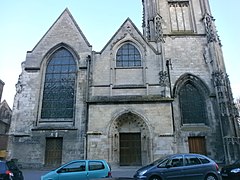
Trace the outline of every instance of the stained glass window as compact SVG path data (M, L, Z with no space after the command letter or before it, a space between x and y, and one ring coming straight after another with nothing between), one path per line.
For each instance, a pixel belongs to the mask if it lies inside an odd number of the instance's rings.
M125 44L118 50L116 57L116 66L119 67L137 67L141 66L141 56L137 48L133 45L129 43Z
M199 91L193 84L189 83L186 84L186 85L182 87L179 94L180 96L180 104L182 119L183 124L200 123L206 123L207 116L206 113L206 107L205 100L203 96Z
M44 85L42 105L41 118L45 119L48 118L73 118L75 93L75 87L76 75L77 67L74 58L70 52L64 48L61 48L53 54L47 65Z

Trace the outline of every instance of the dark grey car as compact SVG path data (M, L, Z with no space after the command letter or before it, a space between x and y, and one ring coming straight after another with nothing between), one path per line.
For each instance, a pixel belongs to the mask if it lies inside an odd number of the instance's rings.
M0 180L24 180L23 174L22 172L14 161L10 160L12 161L0 161Z
M202 155L196 154L173 154L175 155L170 155L157 160L150 164L141 168L135 173L134 178L137 180L220 180L221 178L219 171L218 166L214 161L207 157Z

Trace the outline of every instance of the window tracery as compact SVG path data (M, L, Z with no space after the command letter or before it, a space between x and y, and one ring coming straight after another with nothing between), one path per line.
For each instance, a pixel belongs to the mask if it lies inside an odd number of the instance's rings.
M117 52L116 57L116 66L119 67L140 67L141 65L141 57L140 53L137 48L133 45L129 43L127 43L122 46L121 46Z
M73 118L74 103L75 95L75 91L76 71L77 69L75 60L71 53L64 48L61 48L53 54L47 65L45 76L42 104L41 119L54 118Z
M171 23L171 27L172 31L176 32L189 31L193 31L192 22L191 17L190 6L188 1L172 1L174 2L169 2L169 8Z
M207 117L205 100L203 95L201 93L197 88L197 87L192 84L193 83L188 82L180 89L179 93L180 99L180 103L182 119L183 124L192 124L202 123L206 124Z

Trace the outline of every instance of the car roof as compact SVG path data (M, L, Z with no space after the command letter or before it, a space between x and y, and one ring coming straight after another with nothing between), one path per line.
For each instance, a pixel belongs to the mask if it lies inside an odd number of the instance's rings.
M102 159L88 159L86 160L82 159L79 159L75 160L69 161L61 165L61 166L69 164L76 162L85 161L86 162L91 161L95 161L107 163L107 161Z
M106 160L100 159L85 159L87 160L82 159L78 159L76 160L68 161L71 162L84 161L105 161L106 163Z
M168 154L164 156L160 157L154 161L156 161L162 159L170 158L176 156L183 156L190 155L203 157L209 159L207 160L211 160L211 159L204 155L195 153L180 153L176 154Z
M179 153L177 154L171 154L164 156L163 156L158 159L166 158L170 158L176 156L185 156L189 155L201 157L208 159L209 161L213 161L213 160L205 155L194 153Z
M194 153L180 153L178 154L171 154L170 156L183 155L183 156L188 155L193 155L197 156L208 157L205 155Z

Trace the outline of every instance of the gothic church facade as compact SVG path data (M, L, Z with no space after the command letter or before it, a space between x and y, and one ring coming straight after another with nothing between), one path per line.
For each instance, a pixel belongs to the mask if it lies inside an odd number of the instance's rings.
M142 0L143 8L143 34L128 17L100 52L95 52L68 9L63 12L37 44L32 51L27 52L26 59L22 64L22 71L16 86L17 91L14 102L8 150L10 158L16 158L25 167L57 166L73 159L106 159L110 164L118 166L144 165L166 154L191 152L205 154L219 162L227 162L239 158L239 131L236 119L237 112L234 106L229 80L225 68L221 46L210 10L208 0Z

